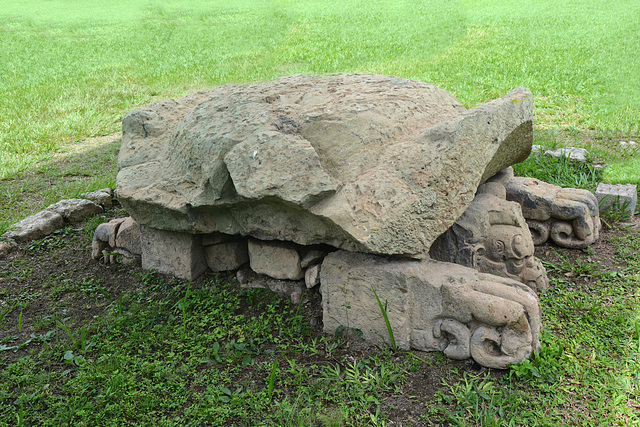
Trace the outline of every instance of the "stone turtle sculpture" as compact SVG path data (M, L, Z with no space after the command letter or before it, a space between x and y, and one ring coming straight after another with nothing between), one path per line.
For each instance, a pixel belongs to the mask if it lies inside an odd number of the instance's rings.
M338 325L361 329L368 340L376 340L386 329L372 289L387 302L400 347L443 351L452 358L472 358L482 365L501 369L524 360L539 348L540 314L536 293L522 282L530 279L516 274L499 277L456 264L428 259L432 243L456 222L474 200L478 186L499 171L528 157L532 146L532 95L526 89L517 89L502 98L468 110L447 93L427 83L370 74L339 74L326 76L295 75L246 86L227 86L152 105L125 115L117 181L117 197L141 227L142 266L191 280L207 269L207 259L218 260L208 268L220 268L220 261L249 259L249 267L241 267L239 280L253 287L258 280L247 268L269 277L269 285L285 291L290 276L295 291L314 286L322 287L324 331L333 332ZM531 241L516 244L513 249L527 259ZM317 247L329 253L325 258L303 262ZM277 250L280 255L265 263L256 258ZM228 237L208 245L204 244L220 234ZM232 251L222 257L210 251Z

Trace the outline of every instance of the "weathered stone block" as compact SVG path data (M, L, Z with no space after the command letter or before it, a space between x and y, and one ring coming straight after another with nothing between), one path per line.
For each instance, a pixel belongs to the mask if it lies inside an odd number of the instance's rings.
M251 269L257 273L266 275L276 279L291 280L299 280L304 277L304 273L300 265L300 257L294 245L285 242L267 241L262 241L254 239L249 239L248 244L248 249Z
M610 206L617 205L620 209L626 204L624 211L630 215L634 215L637 204L637 186L629 184L623 185L622 184L614 185L600 183L597 188L595 194L599 203L599 210L601 215L612 207Z
M328 255L323 262L321 273L324 331L332 334L340 326L360 329L365 339L372 342L388 341L389 337L384 319L372 289L376 291L382 303L387 303L387 314L398 346L405 349L411 348L426 351L441 350L451 358L463 359L471 357L483 366L502 369L513 363L520 363L540 348L539 337L541 327L540 310L536 294L524 284L513 280L480 273L467 267L430 260L407 260L391 259L379 256L338 251Z
M304 281L283 280L275 279L271 277L257 273L247 266L238 269L236 277L241 287L250 288L261 288L268 289L282 297L290 299L293 305L299 303L303 293L306 289Z
M55 212L59 214L68 222L73 223L78 222L93 215L104 212L104 209L99 205L89 200L83 199L66 199L49 206L46 210Z
M215 272L234 270L249 262L249 257L247 243L247 239L241 239L236 241L211 245L204 248L207 263L210 269Z
M150 227L141 227L142 243L141 251L142 261L142 267L147 270L152 269L160 273L171 275L182 279L193 280L207 270L207 266L203 248L201 244L201 236L192 234L154 229Z
M115 240L115 247L123 249L132 254L140 255L142 251L141 246L141 240L142 240L140 227L138 223L130 217L128 217L118 226L117 233Z
M33 240L40 239L50 234L54 231L64 227L64 220L61 214L50 210L44 210L28 217L12 226L13 229L2 235L19 242L23 242Z

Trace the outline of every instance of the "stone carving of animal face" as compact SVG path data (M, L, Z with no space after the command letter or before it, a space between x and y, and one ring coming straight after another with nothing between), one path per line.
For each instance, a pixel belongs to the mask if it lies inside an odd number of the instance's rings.
M493 224L489 229L484 241L474 246L473 267L481 272L514 279L524 283L534 289L547 286L546 276L540 263L534 256L534 246L530 234L525 232L521 227L503 224Z
M492 192L480 192L469 207L453 226L435 242L430 251L431 257L443 261L453 262L473 268L481 272L513 279L526 284L535 291L548 287L548 280L543 266L534 256L534 246L531 234L522 215L519 205L513 202L506 201L502 194L505 190L495 192L497 184L491 187Z

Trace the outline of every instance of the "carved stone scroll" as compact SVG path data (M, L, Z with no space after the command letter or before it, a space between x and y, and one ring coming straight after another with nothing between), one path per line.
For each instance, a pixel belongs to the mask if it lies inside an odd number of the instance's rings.
M361 330L366 341L381 342L389 339L385 322L372 288L387 305L387 314L392 327L396 344L403 349L441 350L449 357L459 359L472 358L483 366L504 369L510 364L522 362L539 349L539 337L541 326L539 305L535 292L522 283L509 279L481 273L463 266L431 260L409 260L342 251L330 253L324 260L321 271L324 330L332 333L340 326Z
M597 199L591 192L582 189L564 188L543 182L534 178L516 177L508 177L509 172L506 172L508 179L503 180L507 193L507 200L511 200L520 204L533 238L534 244L539 245L550 239L559 246L570 248L585 248L594 242L599 236L601 225Z

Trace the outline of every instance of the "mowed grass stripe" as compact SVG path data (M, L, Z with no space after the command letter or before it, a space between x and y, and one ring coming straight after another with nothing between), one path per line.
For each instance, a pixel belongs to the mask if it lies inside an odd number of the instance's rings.
M79 0L33 1L29 4L0 0L0 218L0 229L26 216L25 202L31 212L55 200L23 197L10 189L24 172L40 173L41 166L48 170L51 157L88 137L117 132L124 113L154 101L217 85L258 81L292 73L373 72L432 82L447 90L469 107L503 95L519 85L533 90L535 100L535 119L546 139L554 139L556 132L589 132L606 136L605 146L615 139L637 139L640 110L640 58L632 52L638 44L637 19L640 3L616 0L605 5L586 1L558 3L553 1L388 1L248 1L113 1L98 4ZM93 189L94 184L115 182L115 168L98 167L81 173L96 178L79 180L52 195L64 198ZM46 173L42 179L61 181L61 177Z

